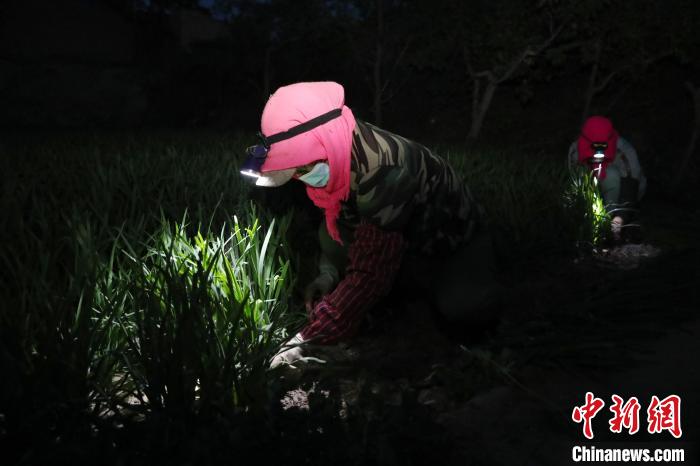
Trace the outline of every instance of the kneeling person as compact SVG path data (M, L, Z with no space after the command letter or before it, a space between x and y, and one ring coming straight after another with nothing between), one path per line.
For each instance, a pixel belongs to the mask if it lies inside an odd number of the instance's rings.
M646 180L635 149L629 142L620 136L609 119L601 116L592 116L586 120L581 130L578 140L572 143L569 150L568 161L570 169L578 165L590 168L597 180L606 210L612 218L611 224L614 240L620 240L623 227L629 223L636 211L637 204L644 194L646 187Z
M479 315L491 301L497 289L490 240L483 224L483 215L467 187L448 163L423 146L355 118L344 102L344 90L339 84L331 82L293 84L280 88L268 100L261 118L262 144L249 149L249 163L258 166L257 186L277 186L294 179L306 183L306 193L313 203L324 211L325 218L319 229L321 256L318 277L307 287L306 300L310 320L289 343L294 346L309 341L322 344L332 344L351 337L357 330L366 312L390 291L402 262L433 265L421 271L427 289L431 289L437 309L448 321L486 320ZM301 350L296 346L277 355L271 364L291 363L301 357Z

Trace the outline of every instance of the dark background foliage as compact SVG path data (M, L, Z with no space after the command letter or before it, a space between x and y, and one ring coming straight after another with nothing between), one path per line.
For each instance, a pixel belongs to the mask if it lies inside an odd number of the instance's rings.
M514 146L526 152L553 151L563 153L586 115L600 113L610 116L623 134L637 147L647 168L667 168L663 189L672 191L681 181L694 186L695 177L681 174L695 169L693 135L700 120L693 106L700 80L697 63L698 42L693 30L700 21L700 6L695 1L545 0L452 1L400 0L200 0L196 1L142 0L7 0L0 11L0 123L5 128L108 127L146 128L163 127L255 130L266 99L279 86L298 81L335 80L345 85L347 102L357 116L423 142Z

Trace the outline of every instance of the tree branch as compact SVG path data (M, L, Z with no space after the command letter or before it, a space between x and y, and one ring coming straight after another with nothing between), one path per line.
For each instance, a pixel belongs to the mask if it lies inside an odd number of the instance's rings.
M642 61L643 62L636 62L632 61L613 70L596 86L594 88L594 93L597 94L603 91L614 77L630 69L637 67L637 66L646 67L658 61L671 55L671 52L664 52L655 56Z
M487 70L476 72L473 67L469 56L469 52L466 44L463 44L463 55L468 74L475 82L479 79L484 78L490 81L495 81L495 76L491 70Z
M393 62L391 70L387 74L386 80L381 89L382 94L386 90L395 73L396 70L403 59L407 50L410 46L412 39L413 38L409 38L406 43L397 56L396 60Z
M498 78L496 79L496 83L500 84L510 79L520 66L527 58L537 56L539 55L550 46L563 30L564 26L567 24L568 20L563 22L553 31L551 31L549 37L542 42L538 47L534 48L532 46L528 46L514 59L510 63L507 67L505 72Z

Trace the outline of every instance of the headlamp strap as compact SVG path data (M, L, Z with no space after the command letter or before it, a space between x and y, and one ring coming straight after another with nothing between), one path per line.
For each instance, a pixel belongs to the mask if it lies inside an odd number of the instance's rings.
M286 131L280 132L267 137L261 133L259 134L265 147L269 148L271 144L288 139L308 131L336 118L340 117L342 113L342 108L337 108L298 125L294 126Z

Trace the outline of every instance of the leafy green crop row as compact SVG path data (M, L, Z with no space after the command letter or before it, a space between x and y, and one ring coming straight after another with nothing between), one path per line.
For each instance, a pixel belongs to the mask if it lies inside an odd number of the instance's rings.
M238 175L236 154L246 141L220 139L212 143L176 145L163 141L109 138L110 144L100 139L55 137L45 142L6 146L3 156L0 245L0 352L3 371L0 428L11 439L51 444L65 435L87 435L96 424L116 417L177 419L200 413L219 416L264 407L268 363L299 319L290 304L294 282L286 236L292 213L274 220L247 201L247 188Z
M0 155L0 353L4 379L0 387L0 433L25 451L37 453L33 446L89 437L115 420L153 420L165 430L196 415L229 419L241 412L261 413L267 404L268 362L303 317L294 308L295 264L289 236L292 213L274 218L249 200L249 189L238 174L239 157L248 138L209 134L182 136L165 133L157 135L55 135L7 139ZM576 241L595 242L602 235L586 183L575 185L565 200L567 177L562 163L507 153L456 153L448 157L486 207L504 253L515 260L546 248L557 252L571 247Z

